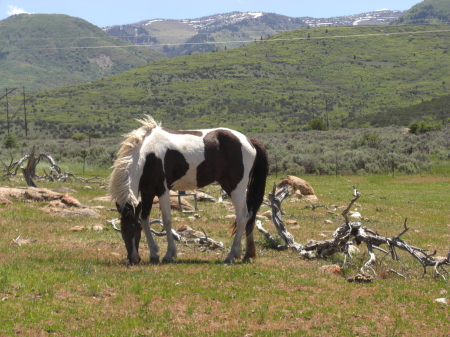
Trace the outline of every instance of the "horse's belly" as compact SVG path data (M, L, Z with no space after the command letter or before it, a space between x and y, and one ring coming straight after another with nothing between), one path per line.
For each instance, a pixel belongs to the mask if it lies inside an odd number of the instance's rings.
M173 190L182 191L194 189L198 188L197 183L196 170L190 170L186 173L187 174L173 183L172 188Z

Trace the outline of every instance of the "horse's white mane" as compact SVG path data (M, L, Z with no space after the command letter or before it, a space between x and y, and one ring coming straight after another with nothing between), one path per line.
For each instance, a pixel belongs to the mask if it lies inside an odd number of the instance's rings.
M132 163L132 156L134 152L142 143L144 139L152 129L161 126L151 116L145 115L145 119L137 119L142 125L141 127L125 135L127 138L122 144L117 157L113 166L113 171L110 176L109 183L109 191L112 201L116 201L122 208L129 201L134 207L138 205L138 201L130 189L130 185L129 168Z

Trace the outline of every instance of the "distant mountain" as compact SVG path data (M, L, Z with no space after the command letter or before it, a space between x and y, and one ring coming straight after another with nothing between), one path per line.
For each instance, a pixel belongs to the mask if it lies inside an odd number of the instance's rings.
M98 27L78 18L56 14L49 15L45 14L19 14L0 21L0 88L25 87L27 92L49 89L93 80L123 72L165 57L160 52L146 48L133 46L129 43L106 34Z
M393 23L398 25L403 24L413 25L428 24L450 24L450 0L426 0L419 3L414 6Z
M148 45L152 48L162 52L168 57L180 56L226 49L241 46L271 35L286 31L308 27L356 25L388 25L402 15L405 11L380 10L372 12L347 16L327 18L320 18L302 17L296 18L272 13L254 12L236 12L207 16L196 19L176 20L167 20L163 19L147 20L132 24L103 28L105 32L128 42L141 45Z

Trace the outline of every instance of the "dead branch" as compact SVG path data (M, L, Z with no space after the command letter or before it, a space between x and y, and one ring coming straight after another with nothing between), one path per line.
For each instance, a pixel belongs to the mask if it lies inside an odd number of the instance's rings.
M186 244L195 243L199 246L204 249L223 249L223 243L212 239L208 236L204 230L202 229L204 236L200 236L195 234L196 232L192 230L188 231L177 232L175 229L172 229L172 234L175 241L182 242ZM159 237L166 236L166 230L157 231L151 227L150 229L151 233ZM118 228L116 222L120 219L116 218L111 220L107 220L108 223L112 225L115 230L120 232L122 230ZM153 224L158 223L163 227L163 223L161 219L158 219L150 221L149 225Z
M369 259L361 268L362 273L369 270L376 275L376 271L372 268L377 258L373 250L381 251L386 255L390 255L393 260L401 263L396 250L402 250L408 253L422 265L424 274L426 274L426 267L434 267L435 275L446 279L444 274L450 274L444 267L450 264L450 250L445 258L434 257L437 251L428 254L426 249L421 248L410 245L400 238L410 229L407 226L407 219L405 219L403 226L403 230L398 234L392 237L386 237L379 235L376 231L362 226L360 222L350 222L348 218L348 213L355 202L361 195L353 185L353 197L349 204L342 213L345 223L338 227L333 234L331 239L323 241L318 241L310 240L304 246L300 244L295 243L293 236L287 232L281 218L280 206L282 201L287 197L286 191L282 189L276 192L274 187L273 191L269 195L270 205L272 208L272 219L275 226L280 235L286 243L287 247L299 252L301 256L308 257L314 257L314 252L317 257L323 258L338 252L341 252L351 257L349 253L349 246L353 244L359 245L363 243L366 245L369 255ZM272 248L279 249L275 239L262 227L261 221L257 225L257 229L267 237L271 244ZM389 271L403 277L405 276L391 268ZM387 249L380 248L381 245L386 245Z
M5 164L2 160L1 162L4 167L3 169L4 173L3 176L9 176L7 175L15 176L20 168L21 169L28 186L37 187L33 180L42 181L58 181L63 182L77 180L86 183L93 183L104 184L103 180L97 176L89 178L85 178L79 177L70 172L61 172L61 170L51 155L45 153L41 153L35 157L35 147L33 146L31 153L23 157L14 163L11 157L11 164ZM41 176L36 174L36 168L42 159L48 160L51 166L50 165L49 174L44 168L44 175ZM28 160L26 168L22 168L21 165Z
M286 227L282 220L281 204L289 195L289 188L287 185L283 186L280 190L276 191L276 184L274 183L273 191L269 193L268 198L270 202L269 206L272 208L272 220L279 234L285 242L287 248L298 251L302 250L303 246L295 242L293 235L287 231ZM262 225L257 227L261 232ZM277 245L276 249L280 250L280 247Z

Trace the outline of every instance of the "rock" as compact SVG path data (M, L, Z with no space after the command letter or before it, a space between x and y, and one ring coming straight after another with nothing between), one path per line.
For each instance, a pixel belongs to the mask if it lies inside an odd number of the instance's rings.
M227 219L236 220L236 215L232 214L233 215L226 215L225 218Z
M297 225L297 221L295 220L286 220L285 223L289 225Z
M373 276L364 274L358 274L355 276L347 279L347 282L352 283L369 283L373 282Z
M73 226L75 227L71 227L70 230L73 231L83 231L85 229L84 226Z
M349 212L350 217L355 218L361 218L361 214L358 212Z
M332 274L341 274L341 268L337 265L326 265L319 268L319 272L323 273Z
M348 248L348 253L351 255L360 253L360 249L357 247L353 245L349 245Z
M288 174L287 179L283 179L277 186L279 188L288 185L292 188L294 196L303 198L311 201L318 200L312 187L309 183L302 179L295 176L289 175Z
M13 202L8 199L1 197L0 198L0 205L8 205L13 204L11 203Z
M30 244L35 241L37 240L33 240L26 238L20 238L20 236L15 239L13 239L14 242L20 246Z
M301 198L303 197L302 193L298 190L294 192L293 197L296 198Z
M268 219L272 219L272 211L268 210L269 211L262 212L264 213L260 214Z
M94 225L93 227L92 225L92 230L97 231L102 231L106 228L101 225Z
M187 194L196 194L197 201L204 202L211 202L216 203L217 201L215 198L203 192L199 191L186 191Z
M90 186L84 186L83 189L88 190L92 190L92 187Z
M178 192L170 191L170 193L173 197L170 198L171 208L175 210L179 210L180 205L178 203L178 197L174 196L178 196ZM194 210L194 208L184 197L180 197L180 201L182 210ZM160 198L156 197L153 199L153 203L154 207L159 207L159 199Z
M92 201L96 201L100 202L111 203L112 201L111 202L111 197L110 195L106 195L106 196L99 197L92 199Z
M186 225L183 225L178 228L177 233L183 236L183 237L192 238L196 238L204 236L204 233L199 231L194 230L190 227Z
M70 207L81 207L82 205L78 200L67 194L65 194L60 198L61 202Z
M62 187L60 188L55 188L51 189L51 191L63 194L73 193L77 193L77 191L66 187Z
M325 220L324 223L327 224L333 224L333 221L329 220Z
M52 191L45 188L36 188L28 187L24 192L23 196L27 199L29 199L35 201L41 202L54 200L61 199L64 195Z
M449 302L450 301L446 298L439 298L435 299L435 302L444 304L448 304Z

